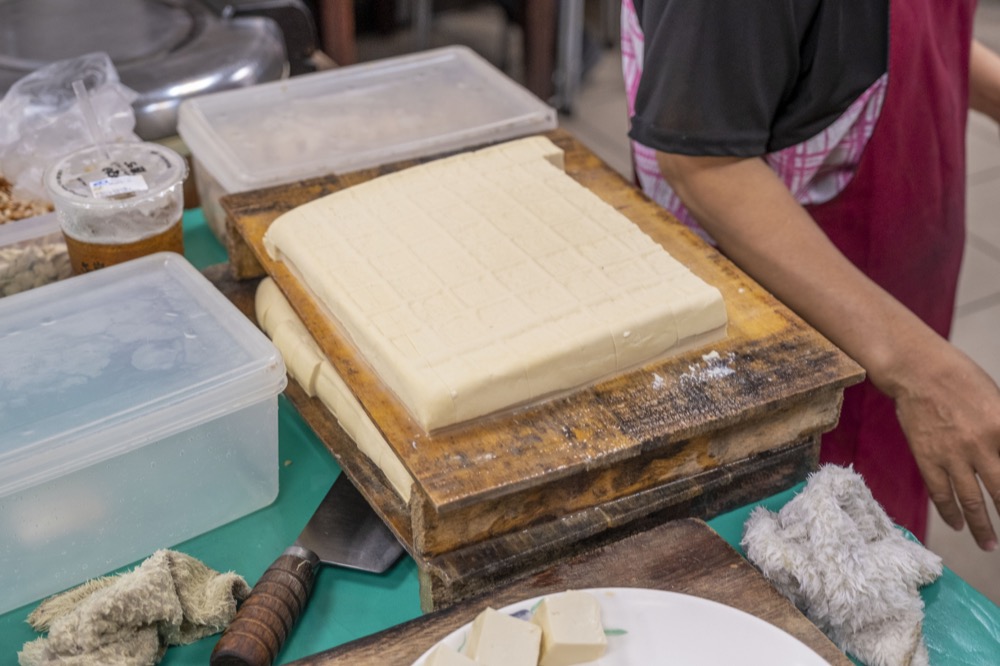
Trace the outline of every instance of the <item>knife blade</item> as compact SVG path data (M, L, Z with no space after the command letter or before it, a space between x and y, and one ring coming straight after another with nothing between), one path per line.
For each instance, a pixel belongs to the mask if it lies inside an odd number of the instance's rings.
M273 663L307 602L312 591L316 570L321 563L377 573L382 573L397 560L404 548L342 472L336 480L294 543L286 549L262 575L213 650L210 661L211 666L245 665L250 666L267 666Z

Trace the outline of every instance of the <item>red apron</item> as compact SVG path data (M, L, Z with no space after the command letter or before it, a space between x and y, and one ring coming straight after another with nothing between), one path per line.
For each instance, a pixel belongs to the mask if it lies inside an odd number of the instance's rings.
M968 64L975 0L890 0L889 82L883 109L854 178L844 191L830 202L808 208L816 221L849 259L942 335L949 334L964 243L965 171L965 134L968 105ZM852 463L892 518L923 540L926 534L928 500L926 488L896 418L893 402L867 382L846 390L839 426L823 438L821 460L844 465Z

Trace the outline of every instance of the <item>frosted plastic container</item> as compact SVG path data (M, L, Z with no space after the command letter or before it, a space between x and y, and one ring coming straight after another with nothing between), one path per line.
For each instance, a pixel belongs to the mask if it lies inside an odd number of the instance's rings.
M556 111L466 46L453 46L295 77L291 79L196 97L181 103L177 130L192 154L194 178L207 222L220 239L225 238L225 219L219 201L222 196L324 175L350 172L398 161L437 154L548 131L557 127Z
M278 493L277 396L287 383L280 355L267 338L180 254L159 253L0 299L0 595L0 614L130 563L270 504Z
M41 215L0 224L0 298L67 278L72 274L65 241L56 214L48 213Z

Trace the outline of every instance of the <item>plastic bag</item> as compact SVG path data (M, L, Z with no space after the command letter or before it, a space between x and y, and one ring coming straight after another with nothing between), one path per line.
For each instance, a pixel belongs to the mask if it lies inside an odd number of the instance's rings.
M117 71L108 55L100 52L56 62L41 68L17 81L0 101L0 171L14 186L14 195L29 200L48 201L42 179L45 168L58 158L75 150L94 143L79 102L73 90L73 81L82 80L86 86L105 143L140 140L134 133L135 119L132 103L138 96L136 92L120 83Z

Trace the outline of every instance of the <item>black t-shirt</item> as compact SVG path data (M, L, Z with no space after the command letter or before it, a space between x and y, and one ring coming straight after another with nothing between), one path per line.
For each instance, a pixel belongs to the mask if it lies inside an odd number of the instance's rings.
M831 124L854 100L886 72L888 48L888 0L635 0L637 15L644 34L643 72L637 93L630 137L659 151L695 155L758 156L794 145L814 136Z

